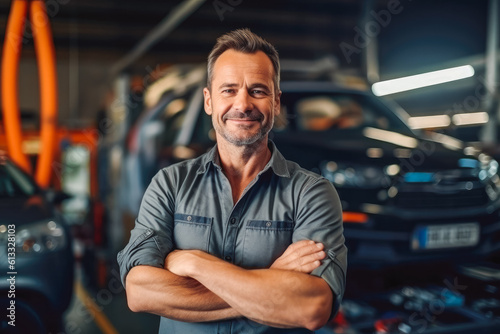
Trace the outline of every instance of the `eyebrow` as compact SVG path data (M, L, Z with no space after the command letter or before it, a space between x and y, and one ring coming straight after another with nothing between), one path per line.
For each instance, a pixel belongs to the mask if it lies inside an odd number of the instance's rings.
M266 92L270 92L270 91L269 87L265 84L261 83L254 83L256 84L252 84L249 88L251 91L251 89L260 88L266 90ZM219 90L223 88L231 88L238 87L239 85L235 83L231 83L227 82L222 84L218 87Z
M263 89L267 92L271 92L270 91L269 87L265 84L261 83L257 83L252 85L248 88L251 90L252 89L259 88Z
M224 83L222 84L218 87L218 89L227 88L231 88L239 86L235 83Z

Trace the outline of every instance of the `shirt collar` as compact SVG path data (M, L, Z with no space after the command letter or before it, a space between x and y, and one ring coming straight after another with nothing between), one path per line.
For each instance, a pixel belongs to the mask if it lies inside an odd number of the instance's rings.
M275 174L281 177L290 177L290 172L289 172L286 160L278 150L275 145L273 141L269 140L268 145L271 151L272 155L270 160L264 168L259 174L266 172L270 167ZM213 164L217 168L221 170L219 154L218 156L217 143L209 152L201 157L201 164L197 172L199 174L206 173L209 164Z

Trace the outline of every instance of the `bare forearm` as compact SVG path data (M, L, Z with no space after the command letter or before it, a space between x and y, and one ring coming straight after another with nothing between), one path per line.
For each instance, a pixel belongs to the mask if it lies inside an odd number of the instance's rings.
M225 301L244 316L265 324L271 324L276 327L306 327L310 329L316 329L326 322L330 313L333 298L330 288L323 279L303 273L284 270L265 269L248 271L223 261L203 258L196 260L196 268L190 275Z
M192 278L178 276L172 273L167 270L148 266L138 266L131 269L127 276L126 289L128 302L130 309L136 312L148 312L173 319L191 322L210 321L232 318L239 316L238 312L232 309L226 302Z

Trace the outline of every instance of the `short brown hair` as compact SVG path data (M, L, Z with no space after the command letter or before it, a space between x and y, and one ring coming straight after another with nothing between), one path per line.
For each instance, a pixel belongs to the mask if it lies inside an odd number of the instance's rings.
M248 54L252 54L261 51L265 53L268 56L272 63L274 71L274 75L273 80L276 92L279 92L280 70L280 66L278 53L272 44L252 32L247 28L235 30L223 35L218 38L216 43L208 57L207 72L208 72L207 81L207 86L210 91L213 74L213 70L215 62L222 53L230 49Z

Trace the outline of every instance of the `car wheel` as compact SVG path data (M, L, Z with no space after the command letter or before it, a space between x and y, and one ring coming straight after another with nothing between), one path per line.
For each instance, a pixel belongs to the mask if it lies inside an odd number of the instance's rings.
M0 333L11 334L29 333L38 334L42 334L47 333L45 326L39 314L28 304L20 299L15 299L15 318L13 318L15 326L10 325L11 318L2 316L0 324ZM0 301L0 309L5 310L10 306L10 299L2 298Z

